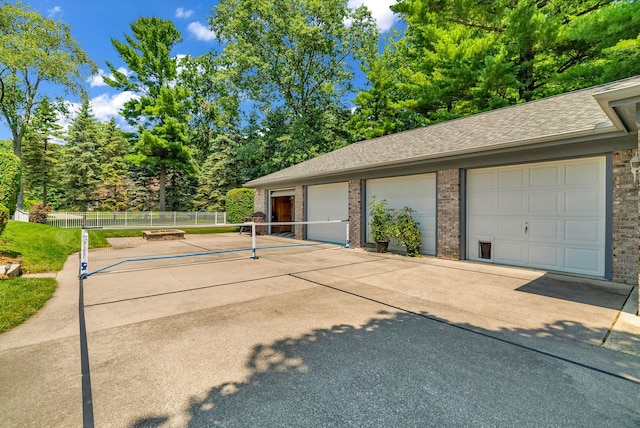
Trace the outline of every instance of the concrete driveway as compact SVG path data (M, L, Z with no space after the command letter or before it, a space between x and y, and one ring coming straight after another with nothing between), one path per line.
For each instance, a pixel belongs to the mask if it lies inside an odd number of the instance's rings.
M192 264L108 272L87 278L84 283L94 418L98 427L247 427L516 426L640 426L640 357L632 354L640 347L634 328L611 329L621 319L623 304L632 304L631 287L551 275L543 272L464 262L447 262L428 257L414 259L326 245L262 250L257 261L242 255L225 256L226 260ZM72 256L58 275L59 289L42 311L21 326L0 336L0 427L82 426L82 401L78 323L77 256ZM188 237L188 245L246 247L251 237L233 235ZM274 245L293 242L277 238L263 238ZM626 352L606 349L610 345Z

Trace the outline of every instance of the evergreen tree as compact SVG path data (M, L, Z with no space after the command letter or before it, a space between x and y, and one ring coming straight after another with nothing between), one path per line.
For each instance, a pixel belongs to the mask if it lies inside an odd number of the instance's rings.
M49 205L49 188L56 188L57 182L56 166L58 162L59 147L54 140L60 138L62 128L57 122L57 111L54 104L45 96L35 109L32 123L24 137L24 144L22 150L22 159L24 170L24 179L27 191L30 196L39 195L44 206Z
M113 117L107 124L101 125L101 132L102 136L99 140L98 152L100 161L100 185L97 192L100 199L100 209L107 211L118 211L126 209L128 200L128 190L130 186L128 178L128 166L124 158L128 153L128 143L124 135L118 127Z
M131 124L138 124L140 137L135 146L135 153L127 159L136 165L149 168L158 177L159 191L159 209L163 212L166 208L166 190L167 174L170 169L180 169L186 174L195 173L191 150L186 145L190 137L188 105L186 101L190 94L186 88L174 85L178 75L176 58L170 57L171 50L182 39L180 34L171 21L153 18L140 18L130 25L134 36L125 36L126 43L112 39L112 43L131 71L132 75L125 75L108 62L109 68L113 74L113 79L104 79L106 83L118 89L133 91L140 96L125 103L123 114Z
M97 122L91 110L88 100L85 96L80 110L70 126L63 153L63 161L61 167L66 198L66 208L84 211L92 207L92 203L97 197L97 190L100 179L101 170L99 162L99 157L96 151L99 135Z

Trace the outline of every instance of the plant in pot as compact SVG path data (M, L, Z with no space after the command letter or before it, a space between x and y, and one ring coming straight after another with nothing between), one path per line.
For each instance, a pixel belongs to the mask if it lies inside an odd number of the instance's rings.
M405 246L408 256L413 257L419 256L419 251L421 244L421 234L418 228L419 222L412 218L412 213L416 211L406 206L395 213L395 233L394 235L399 245Z
M390 238L394 236L395 232L395 228L394 217L385 200L377 201L374 195L369 205L370 213L369 211L370 217L369 223L373 238L376 242L377 252L382 253L387 251Z

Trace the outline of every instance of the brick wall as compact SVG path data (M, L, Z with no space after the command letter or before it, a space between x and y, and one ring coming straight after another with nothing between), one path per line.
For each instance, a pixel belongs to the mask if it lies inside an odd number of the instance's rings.
M265 213L265 215L268 215L267 210L267 190L261 189L254 189L254 213L259 211Z
M442 259L459 260L461 256L460 239L460 171L456 169L437 171L437 257Z
M350 229L349 230L349 234L350 246L355 248L361 246L362 242L362 198L363 180L350 180L348 184L348 200L349 222Z
M639 220L638 216L639 206L638 190L634 184L630 168L629 161L635 154L635 150L625 150L613 152L613 216L612 220L613 246L612 281L633 284L638 282L638 265L639 261L638 232Z
M295 221L304 221L306 220L304 203L305 199L305 186L295 186L295 197L294 201L295 205L294 210ZM305 225L295 225L294 235L295 233L295 239L301 240L305 239Z

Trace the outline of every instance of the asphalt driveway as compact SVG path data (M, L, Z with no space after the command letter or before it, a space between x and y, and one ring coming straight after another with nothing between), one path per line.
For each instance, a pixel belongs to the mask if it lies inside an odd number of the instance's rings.
M84 297L95 422L99 427L246 427L517 426L640 426L640 357L605 348L631 287L552 275L543 272L472 263L443 261L428 257L412 259L326 245L262 250L258 260L238 256L221 261L106 272L84 280ZM0 426L82 426L82 401L78 323L77 256L72 256L58 276L59 290L42 311L20 327L0 336ZM246 246L249 236L227 235L223 237L189 236L189 244L203 246L219 244ZM291 241L271 238L276 245ZM634 334L625 337L635 347Z

